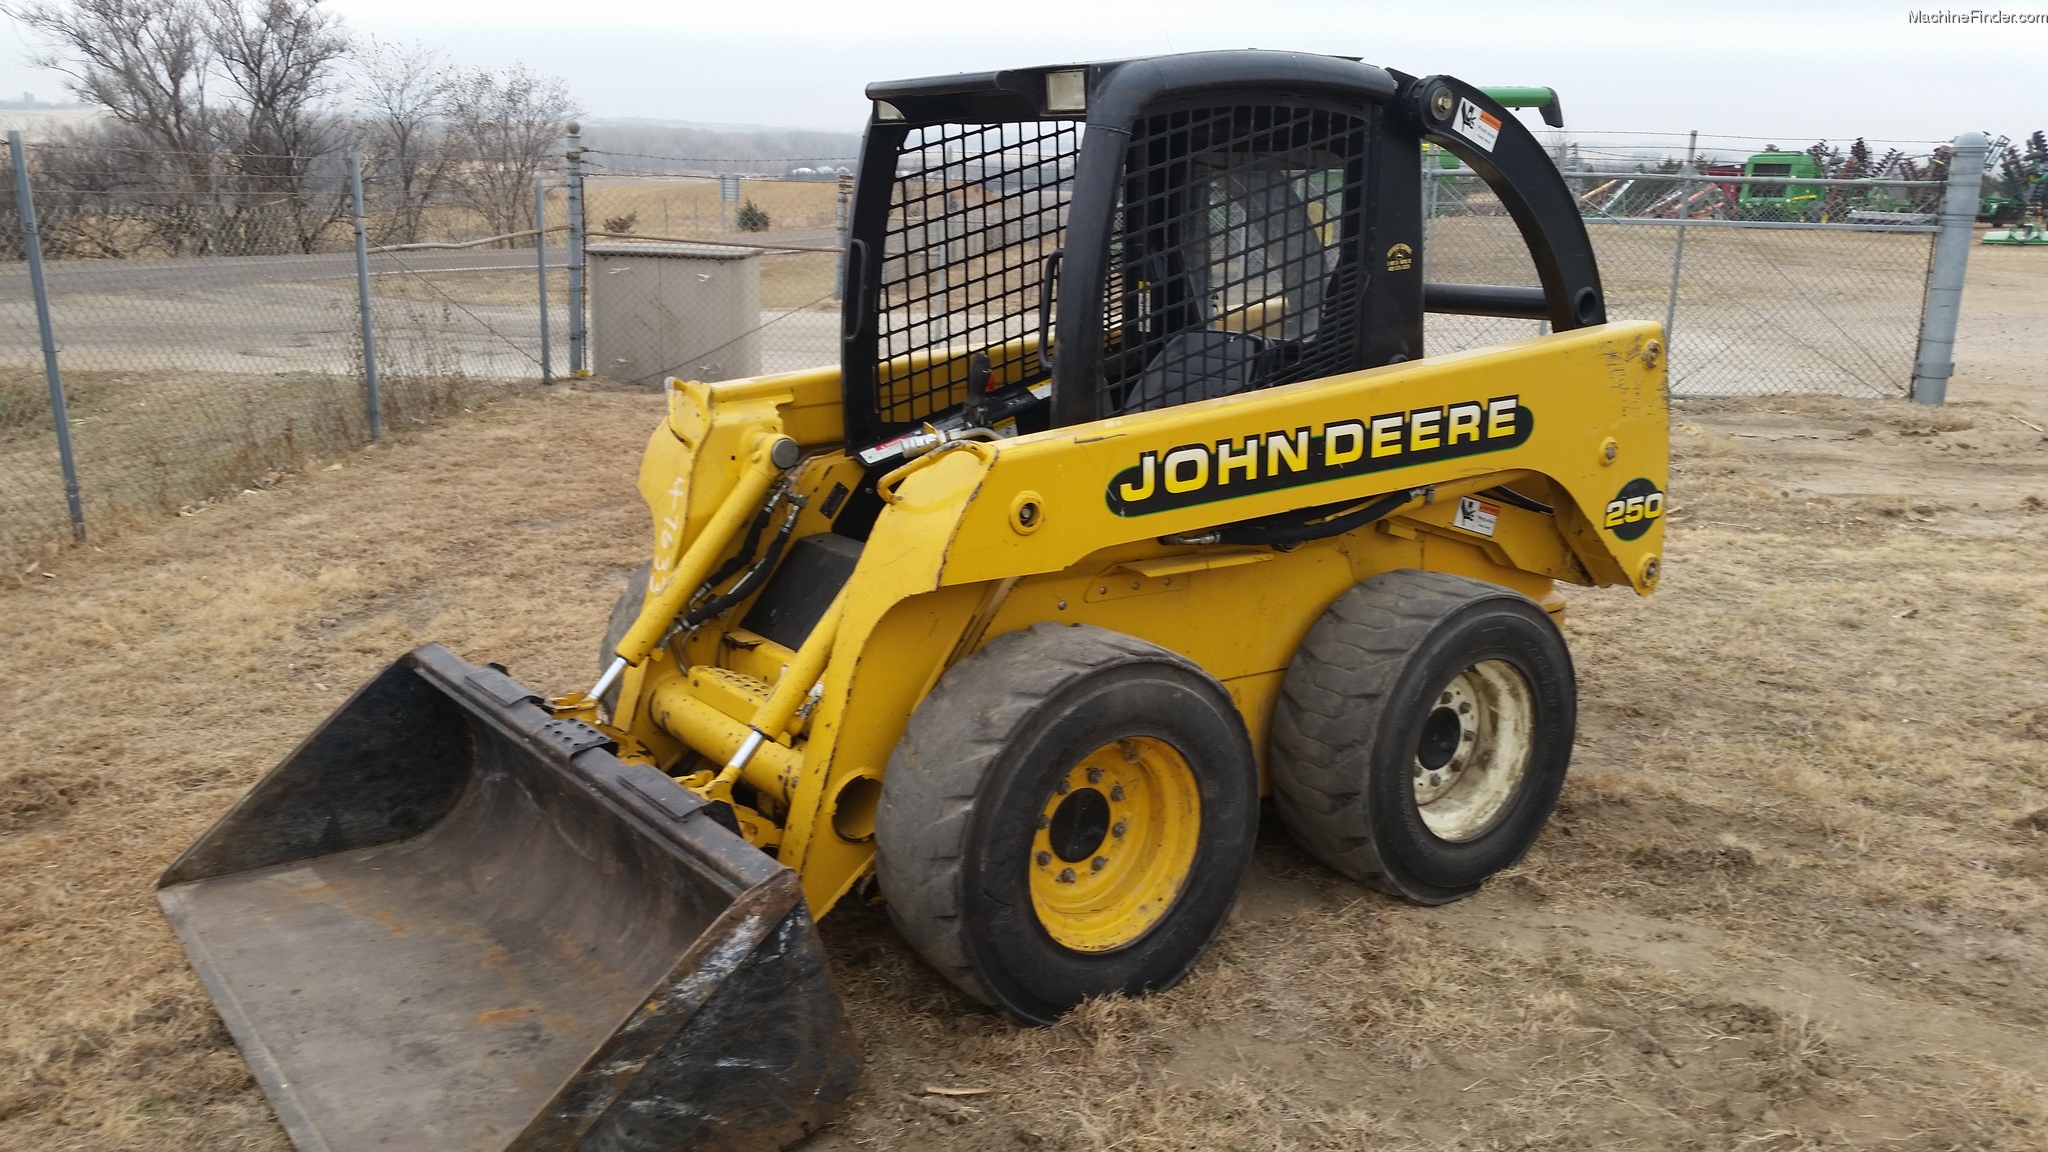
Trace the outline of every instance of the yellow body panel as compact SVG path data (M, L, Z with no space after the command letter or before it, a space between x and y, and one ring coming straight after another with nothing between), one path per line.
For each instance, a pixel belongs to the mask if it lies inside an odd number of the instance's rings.
M1229 688L1263 761L1271 708L1299 641L1329 603L1360 579L1403 567L1453 572L1513 588L1560 614L1555 582L1655 587L1667 469L1667 408L1657 326L1613 324L988 443L951 444L898 470L843 597L843 613L809 713L745 769L759 804L740 813L745 831L799 872L813 915L821 915L872 867L876 787L911 713L949 666L994 636L1042 621L1089 623L1151 641L1189 657ZM651 439L639 482L654 517L655 588L736 484L761 435L788 435L808 452L791 485L808 499L796 536L830 530L821 505L835 485L857 486L862 467L839 446L838 373L824 370L715 384L672 384L669 417ZM737 630L748 604L657 650L624 677L615 725L623 746L701 790L744 738L756 710L797 654ZM1164 542L1234 522L1409 490L1415 499L1379 522L1290 549Z

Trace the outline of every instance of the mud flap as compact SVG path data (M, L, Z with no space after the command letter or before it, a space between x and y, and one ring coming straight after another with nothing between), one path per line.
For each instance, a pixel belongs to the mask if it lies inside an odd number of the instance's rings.
M405 656L368 683L171 865L159 883L159 902L290 1137L304 1150L419 1149L762 1149L789 1146L828 1121L847 1099L858 1076L858 1054L794 874L715 821L702 800L652 769L620 763L603 734L579 721L553 719L536 696L496 667L476 667L431 643Z

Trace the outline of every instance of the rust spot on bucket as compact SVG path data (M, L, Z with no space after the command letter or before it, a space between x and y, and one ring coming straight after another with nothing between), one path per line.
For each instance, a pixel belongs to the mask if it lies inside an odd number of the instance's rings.
M478 1015L473 1022L478 1026L509 1026L524 1022L533 1015L533 1008L526 1006L520 1006L486 1011Z

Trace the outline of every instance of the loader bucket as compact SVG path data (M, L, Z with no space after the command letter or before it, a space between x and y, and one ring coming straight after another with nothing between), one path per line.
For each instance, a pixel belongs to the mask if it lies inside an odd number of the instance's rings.
M858 1074L858 1055L795 875L719 823L717 809L650 768L623 764L598 729L553 717L500 668L472 666L436 644L402 657L367 684L168 868L158 896L193 964L284 1126L301 1149L762 1149L789 1146L826 1122L848 1098Z

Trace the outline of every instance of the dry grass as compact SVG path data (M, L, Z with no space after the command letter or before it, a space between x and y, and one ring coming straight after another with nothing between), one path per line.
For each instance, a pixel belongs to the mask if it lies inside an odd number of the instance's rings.
M1434 911L1397 904L1332 877L1268 827L1238 914L1190 982L1157 998L1090 1004L1051 1029L1020 1029L965 1001L912 957L878 907L849 900L822 928L869 1061L856 1106L810 1148L1333 1148L2041 1149L2048 1140L2048 655L2048 442L2033 411L1961 381L1951 410L1813 399L1686 404L1678 414L1668 575L1657 597L1575 592L1569 628L1584 696L1579 748L1562 807L1534 854L1470 901ZM645 521L619 459L632 459L657 411L647 395L566 390L524 398L87 552L0 588L0 695L13 757L0 773L0 1147L283 1148L284 1141L152 904L149 886L163 863L393 653L431 637L549 687L582 682L605 608L639 553ZM987 1088L981 1095L932 1095L928 1086Z
M368 439L360 379L323 372L236 373L183 371L72 370L64 376L86 521L96 542L166 516L187 512L245 488L269 488L288 473L328 462ZM0 495L7 503L0 520L0 572L15 574L31 563L52 558L68 531L53 429L27 420L0 426ZM382 392L386 425L404 429L488 404L534 386L533 382L476 379L457 372L409 373L399 356L387 355ZM25 371L0 375L0 392L32 397L42 382ZM40 415L49 420L46 391Z

